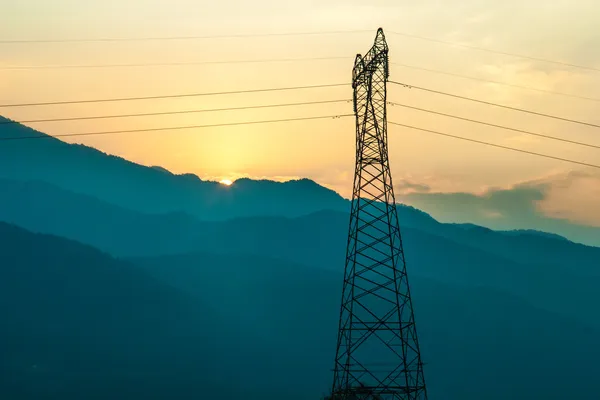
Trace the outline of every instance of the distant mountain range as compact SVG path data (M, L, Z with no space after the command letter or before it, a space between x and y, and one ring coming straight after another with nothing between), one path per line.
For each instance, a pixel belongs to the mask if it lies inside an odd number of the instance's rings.
M202 180L193 174L175 175L162 168L141 166L119 157L108 155L90 147L66 143L19 124L2 124L10 121L0 117L0 138L15 140L4 140L0 146L0 178L24 180L41 180L82 194L86 194L119 206L150 213L166 213L174 211L181 211L205 220L220 220L235 217L259 215L270 215L299 216L323 209L346 210L347 201L334 192L306 179L282 183L270 181L237 180L232 186ZM17 139L26 137L42 137L38 139Z
M0 398L73 400L81 398L115 398L114 393L132 393L131 399L239 398L268 400L316 398L327 390L330 381L348 225L349 201L307 179L283 183L242 179L230 187L189 175L175 175L160 167L144 167L81 145L70 145L53 138L0 141L0 222L0 268L0 310L8 321L0 335L0 359ZM527 230L500 232L470 224L443 224L415 208L398 205L399 214L419 332L423 345L430 396L451 399L593 399L597 398L600 318L597 308L600 298L600 249L575 243L556 235ZM0 138L44 135L17 124L0 124Z
M514 236L532 236L530 235L541 236L547 238L551 238L559 240L569 241L568 239L560 235L540 231L531 229L515 229L513 230L507 230L503 231L497 230L495 232L503 233L504 234ZM469 223L451 223L447 225L453 225L467 230L479 232L484 233L493 232L494 230L484 227Z
M343 255L347 232L348 216L345 212L323 210L298 218L270 216L258 216L219 221L203 221L183 212L173 212L166 214L151 214L128 209L108 203L87 195L78 194L41 181L0 180L0 219L35 231L54 234L85 242L117 256L138 256L170 254L198 250L199 246L226 251L261 249L269 248L289 254L299 253L296 257L313 257L294 246L301 241L319 248L320 254ZM428 215L411 207L399 206L401 224L405 234L415 230L521 263L545 264L568 269L574 273L599 273L597 261L600 256L600 249L573 243L554 235L529 231L497 232L483 227L439 223ZM336 269L340 259L325 257L325 264L336 262Z

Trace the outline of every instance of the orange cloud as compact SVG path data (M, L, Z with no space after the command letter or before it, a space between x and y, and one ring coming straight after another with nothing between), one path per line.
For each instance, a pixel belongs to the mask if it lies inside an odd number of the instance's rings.
M557 179L549 183L546 190L544 199L536 202L537 208L539 211L551 218L567 220L579 224L600 227L600 209L598 205L600 198L600 174L596 174L580 172L573 172L559 179Z

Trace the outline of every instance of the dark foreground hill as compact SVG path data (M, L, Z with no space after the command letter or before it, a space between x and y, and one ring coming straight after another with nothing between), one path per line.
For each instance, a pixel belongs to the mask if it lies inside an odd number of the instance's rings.
M341 273L271 258L249 255L227 256L206 253L119 261L87 246L56 237L33 234L10 225L0 224L0 312L4 321L0 337L0 398L13 400L144 399L315 399L328 390L337 324ZM492 399L595 399L600 388L598 381L600 348L597 344L598 330L571 318L537 308L510 294L487 287L475 288L416 276L411 280L418 326L431 397L461 400Z
M114 399L118 400L223 398L233 399L248 395L252 398L275 398L270 394L282 392L285 388L264 380L265 374L272 370L269 360L264 358L264 342L247 334L240 334L238 325L228 322L197 299L153 277L129 263L116 260L92 248L57 237L33 234L13 226L0 223L0 315L2 319L0 334L0 398L8 400L45 400Z
M4 399L135 399L212 398L236 399L242 391L245 399L274 399L289 388L287 399L315 398L328 388L337 325L341 268L306 267L300 263L256 255L194 254L118 261L90 247L56 237L32 234L14 226L0 224L0 310L4 322L0 340L0 393ZM413 272L411 282L431 394L450 399L561 399L595 399L600 349L596 342L599 329L567 315L539 308L511 293L472 281L452 281L438 272L436 279ZM476 268L466 265L461 277L477 277ZM426 269L433 268L424 259L419 262ZM447 265L461 265L459 261L450 259Z
M600 347L596 342L600 331L573 319L535 307L515 296L484 286L476 288L413 276L411 280L417 322L423 354L426 364L425 370L431 398L441 398L449 400L510 399L518 400L541 399L596 399L600 384L595 377L600 373ZM314 400L330 383L338 318L342 276L341 271L330 271L263 257L210 255L205 253L133 260L155 276L214 306L214 310L228 318L238 320L245 330L268 341L273 362L282 368L273 375L292 385L297 384L299 393Z

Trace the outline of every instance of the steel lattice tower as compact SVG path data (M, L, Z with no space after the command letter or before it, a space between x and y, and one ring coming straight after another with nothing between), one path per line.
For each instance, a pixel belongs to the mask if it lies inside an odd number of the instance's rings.
M383 31L380 27L373 46L365 56L357 55L353 71L354 109L356 116L356 164L339 327L332 393L331 399L427 399L422 363L415 325L388 157L386 107L386 84L388 76L388 49Z

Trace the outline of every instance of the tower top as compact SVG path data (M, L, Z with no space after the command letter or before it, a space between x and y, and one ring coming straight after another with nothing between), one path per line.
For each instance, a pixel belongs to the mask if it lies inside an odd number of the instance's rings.
M376 36L373 47L379 51L377 52L383 51L388 51L388 47L383 29L382 27L378 28Z
M353 88L357 85L364 76L366 70L372 70L376 68L376 65L383 65L385 72L385 79L387 79L389 74L388 63L388 53L389 49L385 37L385 35L382 28L378 28L373 46L370 49L364 56L357 54L355 60L353 68Z

